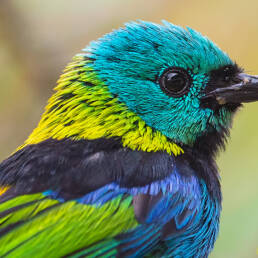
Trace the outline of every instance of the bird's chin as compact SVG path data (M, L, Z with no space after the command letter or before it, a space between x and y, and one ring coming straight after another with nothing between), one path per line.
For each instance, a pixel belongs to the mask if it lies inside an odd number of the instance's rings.
M224 105L221 106L223 107L227 110L233 113L237 111L238 109L242 107L242 104L240 103L228 103Z
M209 101L201 103L201 107L207 109L207 108L213 110L215 115L220 113L221 109L222 111L223 109L228 111L234 113L241 107L242 107L242 104L240 103L230 103L222 104L217 102L216 100L210 99Z

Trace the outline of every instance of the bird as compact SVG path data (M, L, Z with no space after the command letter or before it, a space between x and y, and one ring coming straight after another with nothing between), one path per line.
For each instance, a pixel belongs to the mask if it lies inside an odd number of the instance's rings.
M244 103L258 101L258 76L249 75L212 41L198 32L188 27L184 28L165 21L160 24L140 20L128 23L92 42L72 59L60 77L37 126L23 144L0 164L0 257L172 257L177 258L208 257L214 246L219 230L222 197L219 174L215 159L217 152L225 148L234 115Z

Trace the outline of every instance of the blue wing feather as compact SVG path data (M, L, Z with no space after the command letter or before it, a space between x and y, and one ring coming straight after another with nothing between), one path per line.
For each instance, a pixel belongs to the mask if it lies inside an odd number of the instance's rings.
M111 183L85 195L77 200L80 203L100 206L114 199L120 195L129 195L133 196L133 204L136 218L140 225L130 232L119 234L116 238L120 243L118 250L121 255L128 255L139 256L145 254L151 249L159 247L159 243L176 234L185 227L193 220L201 205L201 189L199 181L195 176L183 176L175 170L170 176L166 178L141 187L122 187L117 183ZM49 191L49 197L60 199L62 198L56 193ZM171 221L173 221L173 227Z

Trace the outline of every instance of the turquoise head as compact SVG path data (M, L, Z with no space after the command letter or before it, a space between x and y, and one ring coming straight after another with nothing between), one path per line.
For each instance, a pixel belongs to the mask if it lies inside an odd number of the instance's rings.
M164 21L162 25L146 22L132 23L126 24L125 28L118 29L94 42L85 49L88 57L94 60L92 64L93 68L108 87L110 92L146 122L146 124L159 131L170 139L180 144L192 145L198 137L210 131L215 130L219 131L230 125L233 110L225 105L215 109L207 106L203 106L201 100L205 93L206 88L211 87L213 75L222 70L220 74L226 81L240 72L225 52L221 50L211 41L194 30L189 28L185 29Z

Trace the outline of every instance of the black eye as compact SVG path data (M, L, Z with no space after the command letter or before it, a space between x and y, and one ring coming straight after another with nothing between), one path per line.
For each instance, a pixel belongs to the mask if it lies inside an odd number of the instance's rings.
M191 82L191 78L186 70L177 67L173 67L165 70L162 74L159 79L159 83L161 88L167 95L175 97L180 97L187 93L189 89Z

